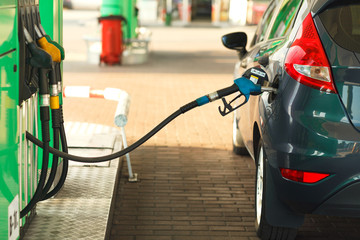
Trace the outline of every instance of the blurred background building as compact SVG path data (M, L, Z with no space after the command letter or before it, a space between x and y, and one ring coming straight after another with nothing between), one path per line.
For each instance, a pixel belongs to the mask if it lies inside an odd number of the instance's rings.
M213 25L231 24L240 25L250 25L257 24L266 8L270 0L137 0L138 15L139 21L141 25L156 24L165 24L167 16L170 16L172 24L185 25L196 22L210 23ZM68 8L81 9L99 9L101 5L101 0L64 0L64 6Z
M173 22L191 23L192 22L208 22L217 25L227 23L243 25L250 24L257 24L268 4L270 0L138 0L139 16L139 20L144 24L154 22L165 22L166 14L168 11L169 5L171 5L171 17Z

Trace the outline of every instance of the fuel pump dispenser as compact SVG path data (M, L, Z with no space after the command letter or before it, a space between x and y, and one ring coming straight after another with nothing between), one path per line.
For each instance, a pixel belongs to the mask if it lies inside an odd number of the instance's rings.
M50 178L46 181L49 154L47 144L51 145L57 149L59 144L49 140L58 139L49 129L48 125L54 125L57 121L52 121L47 106L50 102L57 103L49 99L50 91L47 84L56 85L56 89L61 89L61 68L59 58L55 57L54 51L64 59L63 50L58 42L61 42L62 24L61 25L62 0L47 1L31 0L6 0L0 2L0 20L1 24L0 45L0 159L0 239L17 239L20 235L20 229L30 221L35 211L31 211L39 200L44 199L48 193L48 186L52 184ZM25 132L30 132L37 137L41 136L46 145L43 150L36 147L25 139ZM47 20L44 27L41 24L41 11ZM52 32L45 35L45 28ZM56 38L56 42L50 39L50 35ZM64 143L61 150L67 151ZM48 37L46 42L40 37ZM45 44L42 50L40 41ZM57 162L52 166L59 166ZM55 120L60 117L51 117ZM39 122L41 118L43 125Z
M68 154L66 137L63 122L61 93L61 62L65 56L64 49L46 33L41 23L41 6L38 1L8 0L0 2L0 21L6 23L0 38L0 127L1 134L0 139L0 207L9 211L0 211L0 239L18 239L20 235L20 228L30 221L37 202L50 198L60 190L65 181L67 173L68 160L91 163L108 161L124 155L132 151L145 142L173 120L179 116L195 108L221 98L225 107L219 109L220 114L224 116L246 103L251 95L257 95L264 91L277 91L273 88L265 87L262 83L267 82L267 75L260 65L249 70L240 78L234 80L234 84L228 87L203 96L181 107L135 143L118 152L100 157L86 158ZM50 192L50 190L58 173L59 157L62 158L62 168L60 180ZM224 97L237 92L241 93L228 103ZM47 179L50 152L52 154L51 171ZM234 106L234 101L239 98L243 99L242 105ZM38 177L38 168L42 169ZM57 7L62 7L59 0Z

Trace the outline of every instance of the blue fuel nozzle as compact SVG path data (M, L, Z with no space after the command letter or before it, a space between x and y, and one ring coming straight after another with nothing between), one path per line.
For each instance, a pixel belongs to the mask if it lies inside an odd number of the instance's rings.
M261 87L259 84L255 84L250 80L245 77L241 77L234 80L234 85L240 93L240 94L233 99L229 102L228 103L224 97L222 99L224 106L223 110L219 105L219 111L222 116L224 116L235 110L245 104L249 99L251 94L252 95L257 95L261 93ZM241 95L245 97L244 101L239 105L237 106L233 106L232 103L237 99L241 97Z
M219 107L219 111L222 116L224 116L235 110L245 104L249 99L251 95L258 95L265 91L276 92L276 89L271 87L261 87L262 84L268 81L267 75L265 71L258 67L253 67L245 72L243 76L234 80L234 84L229 87L225 88L209 94L203 96L195 100L195 104L190 106L193 107L201 106L221 98L224 104L224 108ZM228 103L224 97L234 93L239 92L241 93L229 102ZM237 106L231 104L236 100L242 96L244 96L244 100L241 104Z
M250 80L244 77L240 77L242 78L235 79L234 82L238 87L241 94L242 93L245 97L247 102L251 94L252 95L257 95L261 93L261 86L257 84L255 84Z

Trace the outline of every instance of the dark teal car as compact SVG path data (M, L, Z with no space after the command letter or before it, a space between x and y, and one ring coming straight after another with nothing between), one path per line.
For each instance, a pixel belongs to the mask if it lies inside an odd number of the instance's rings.
M264 14L251 42L247 44L247 35L240 32L231 33L222 37L225 46L238 52L239 60L235 68L235 77L239 77L248 69L255 66L261 67L267 73L269 81L262 84L279 89L274 93L264 93L258 96L252 96L247 104L235 111L233 126L233 139L234 151L239 154L251 154L257 166L255 203L256 209L256 229L260 239L295 239L296 229L301 226L307 213L315 214L360 217L360 104L360 66L360 0L273 0Z

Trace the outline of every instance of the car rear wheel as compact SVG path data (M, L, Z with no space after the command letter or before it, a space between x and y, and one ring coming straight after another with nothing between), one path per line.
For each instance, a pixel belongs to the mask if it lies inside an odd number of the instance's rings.
M247 155L249 154L246 148L241 135L240 131L238 127L238 122L236 116L236 114L234 114L233 121L233 152L238 155Z
M273 226L268 223L266 219L266 213L265 208L267 207L271 208L271 206L266 206L265 196L266 197L265 191L266 189L266 158L264 154L263 143L260 141L257 154L256 178L255 201L255 226L258 237L263 240L291 240L296 238L297 229L282 227Z

